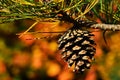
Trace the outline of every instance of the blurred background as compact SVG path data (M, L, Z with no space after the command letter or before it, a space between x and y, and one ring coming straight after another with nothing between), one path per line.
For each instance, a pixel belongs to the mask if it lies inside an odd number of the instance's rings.
M60 51L58 50L57 49L57 45L58 47L57 41L59 37L59 33L37 33L37 31L47 31L45 32L63 31L67 30L71 25L68 23L51 22L49 23L41 22L36 25L31 31L33 31L33 33L28 33L24 35L20 38L17 37L20 35L16 35L16 34L24 32L25 30L31 26L34 22L35 21L29 20L21 20L17 21L8 23L0 24L0 80L120 80L120 40L119 35L120 37L120 32L118 31L114 32L110 31L107 31L105 37L106 35L107 44L105 44L102 34L102 31L98 30L95 30L91 31L95 34L94 38L97 44L96 47L95 45L97 52L96 50L95 58L96 58L91 68L82 74L72 73L73 67L68 69L67 64L61 57ZM42 38L36 40L35 38Z

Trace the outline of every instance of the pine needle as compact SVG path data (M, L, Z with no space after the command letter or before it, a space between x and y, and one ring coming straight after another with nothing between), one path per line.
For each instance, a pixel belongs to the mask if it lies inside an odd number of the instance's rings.
M90 3L92 4L88 4L85 10L82 14L75 18L76 19L77 19L84 15L88 12L97 4L99 0L95 0L91 2Z
M19 37L20 38L25 34L31 29L39 22L37 21L29 27L26 31L22 33Z

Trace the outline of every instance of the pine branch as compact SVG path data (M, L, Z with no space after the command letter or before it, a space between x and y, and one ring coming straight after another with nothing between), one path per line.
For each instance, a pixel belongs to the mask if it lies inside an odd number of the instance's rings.
M114 24L118 24L120 19L120 14L119 16L120 10L120 5L116 3L118 3L118 1L111 0L107 1L99 0L99 4L98 2L96 5L95 0L89 2L89 0L81 1L83 0L61 0L56 2L55 0L49 0L51 1L43 0L44 1L40 0L39 2L29 2L25 0L0 0L0 23L10 22L13 21L23 19L30 19L38 21L51 21L62 20L64 18L65 22L66 21L74 23L76 18L77 19L79 20L79 18L83 17L87 19L88 18L84 15L86 14L91 10L93 12L93 16L95 16L101 20L103 22L101 23ZM97 28L103 29L103 28L105 29L112 30L110 29L114 30L114 27L110 28L100 24L103 27L99 27L99 25ZM60 14L61 11L67 13L67 16L69 16L69 18L68 20L65 14L64 16L61 12ZM63 18L61 18L56 15L61 14ZM118 10L114 10L114 5L116 5L116 9ZM96 27L96 24L92 26L92 27L96 28L95 25ZM116 27L115 27L115 28L119 29ZM86 7L84 6L87 5ZM100 15L102 14L103 16ZM74 16L74 20L73 18ZM84 20L83 22L85 22ZM66 20L65 19L66 17ZM89 19L88 20L89 22Z
M94 3L93 5L91 1L90 4L89 1L77 0L62 0L58 1L54 0L47 1L41 0L38 2L31 2L31 3L25 0L0 0L0 23L3 23L17 20L22 19L27 19L27 18L35 20L43 20L47 18L53 19L54 21L54 18L57 19L56 15L60 12L59 11L67 12L69 15L69 16L73 17L74 16L76 18L80 16L82 17L82 16L84 16L94 5ZM84 10L84 6L85 4L89 4L90 8L88 7L85 9ZM81 16L81 13L83 15Z

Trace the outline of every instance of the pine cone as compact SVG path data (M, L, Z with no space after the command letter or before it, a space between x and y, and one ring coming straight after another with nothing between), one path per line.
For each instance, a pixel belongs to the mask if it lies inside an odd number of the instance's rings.
M71 67L74 63L75 65L75 67L73 71L78 72L83 72L86 70L84 69L89 69L91 65L91 63L94 59L94 54L96 50L94 47L95 43L92 37L93 36L94 36L91 32L87 31L83 31L79 29L72 29L74 28L70 29L64 34L59 38L58 43L59 44L58 49L61 50L62 50L62 59L63 57L68 64L68 67Z

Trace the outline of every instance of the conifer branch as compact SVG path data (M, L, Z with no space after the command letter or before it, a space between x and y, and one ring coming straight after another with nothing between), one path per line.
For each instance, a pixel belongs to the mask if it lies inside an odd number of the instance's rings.
M79 17L77 16L81 15L84 4L89 4L89 1L84 2L83 0L79 1L80 0L63 0L57 1L53 0L47 1L41 0L38 2L29 2L25 0L0 0L0 23L3 23L17 20L22 19L29 19L27 18L35 20L37 19L40 20L45 20L46 18L50 18L57 19L56 15L61 11L67 12L67 11L69 12L69 16L71 16L71 17L75 15L77 15L74 17Z

